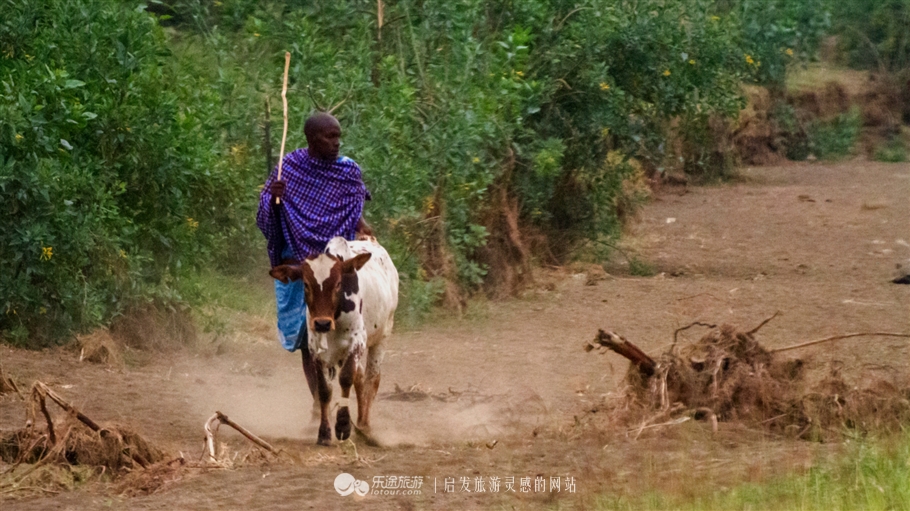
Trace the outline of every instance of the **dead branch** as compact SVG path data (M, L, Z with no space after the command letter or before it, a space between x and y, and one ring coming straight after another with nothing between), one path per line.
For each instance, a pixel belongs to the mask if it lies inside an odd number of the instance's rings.
M613 332L606 332L598 329L598 333L594 340L588 343L585 347L586 351L590 351L599 345L617 353L631 361L639 370L643 376L649 377L655 374L656 362L635 345L619 335Z
M752 335L754 334L766 324L772 320L780 314L780 310L774 313L774 314L763 321L757 326L751 330L747 332L747 335Z
M270 444L233 421L219 411L216 411L214 415L207 420L204 426L206 437L206 448L210 462L217 462L217 455L215 445L215 435L220 424L225 424L231 427L240 433L249 440L258 446L277 456L281 455L281 451L277 450Z
M48 439L51 445L52 446L56 444L56 436L53 422L47 409L45 395L39 387L35 386L32 391L32 399L36 401L46 421L48 430Z
M674 331L673 343L671 347L671 353L677 342L678 334L682 331L686 330L695 326L703 326L709 328L716 328L717 325L696 321L684 327L679 328Z
M779 348L769 350L770 353L776 353L801 348L831 341L844 339L863 336L878 336L895 337L910 338L910 334L883 332L865 332L861 333L853 333L833 336Z
M216 412L213 416L208 419L204 425L204 429L206 434L206 441L205 439L206 446L209 456L209 461L213 462L217 462L217 458L216 454L214 436L220 424L218 421L220 413Z
M682 416L667 422L657 424L647 425L640 426L639 428L634 428L627 431L627 434L637 430L637 434L634 438L636 440L645 429L650 429L673 425L677 425L686 422L692 418L688 416Z
M34 386L40 389L48 397L49 397L62 408L68 412L74 414L78 420L94 431L98 432L104 436L107 431L102 428L92 420L80 412L74 407L51 390L42 382L35 382Z
M274 447L260 438L228 418L227 416L218 411L215 411L216 416L220 422L229 426L236 430L252 442L273 454L278 455L279 453Z
M2 366L0 366L0 395L1 395L9 391L15 391L22 400L24 397L16 384L12 378L6 375L3 371Z

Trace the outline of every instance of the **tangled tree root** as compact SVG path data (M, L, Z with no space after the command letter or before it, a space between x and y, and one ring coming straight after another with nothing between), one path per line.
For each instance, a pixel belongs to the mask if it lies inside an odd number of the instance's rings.
M0 492L10 493L22 490L37 490L52 492L58 489L69 489L77 482L85 480L91 475L107 475L116 478L138 468L146 469L165 459L164 453L133 430L122 426L108 425L103 427L81 413L42 383L36 381L27 400L27 419L25 427L0 438L0 460L12 466L1 474ZM55 423L47 407L48 397L67 412L66 416ZM43 421L47 428L39 427Z
M754 338L757 331L773 317L745 333L729 325L716 326L696 322L678 331L697 325L712 328L697 343L676 351L676 338L670 350L654 359L617 334L600 330L596 338L585 346L587 352L597 348L618 353L631 361L626 378L626 386L619 400L609 407L609 420L627 427L638 423L637 434L648 428L679 423L682 417L713 421L715 431L717 422L740 421L795 438L825 440L852 430L860 433L898 431L910 421L910 386L907 381L891 382L875 378L866 378L862 387L847 383L838 366L832 366L827 375L813 383L807 377L807 363L802 359L781 357L778 352L828 341L862 335L882 335L910 337L906 334L879 333L838 336L775 350L766 349Z

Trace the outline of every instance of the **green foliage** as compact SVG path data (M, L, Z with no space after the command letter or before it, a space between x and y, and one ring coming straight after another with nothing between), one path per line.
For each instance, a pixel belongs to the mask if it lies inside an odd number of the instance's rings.
M851 66L862 69L875 69L894 72L910 67L910 0L887 0L872 2L864 0L842 0L838 2L833 2L834 32L838 34L840 47L846 54L847 61Z
M809 143L813 153L820 159L838 159L849 155L852 151L858 138L862 122L858 108L854 107L848 112L843 113L828 121L820 120L813 121L807 128Z
M401 268L408 305L417 317L442 291L424 256L432 251L445 261L444 276L471 290L479 287L489 270L475 257L492 233L494 190L517 202L522 219L553 235L563 253L581 240L616 237L620 213L639 200L623 189L639 161L650 171L661 171L677 157L668 140L683 138L682 167L701 174L727 164L713 144L715 120L733 117L741 107L740 82L749 77L768 83L779 79L793 50L811 52L826 16L814 3L775 0L767 10L752 2L702 0L614 2L609 0L386 2L381 19L375 2L356 0L293 2L246 0L182 0L144 4L106 0L44 1L5 0L0 7L0 202L5 227L0 233L0 259L12 269L0 273L0 333L16 342L47 343L77 329L103 323L136 301L178 301L193 289L176 283L203 265L238 271L262 245L252 219L258 190L274 160L280 134L280 83L284 52L291 51L288 149L304 145L303 120L315 110L333 107L344 128L343 152L360 162L374 198L366 213ZM269 114L271 137L262 135Z
M755 83L775 88L783 88L787 66L796 62L807 62L814 59L821 40L828 33L831 23L829 0L772 0L764 1L742 0L717 0L718 9L723 18L731 17L739 33L738 40L742 51L740 63Z
M396 325L408 328L421 324L432 310L445 290L446 282L440 278L426 280L406 277L400 282L399 299L399 304L396 314Z
M770 117L775 120L783 137L786 141L785 154L788 159L795 161L802 161L807 159L811 152L810 142L805 129L799 119L796 110L791 104L781 101L775 104Z
M484 227L490 188L497 182L519 198L523 219L576 238L617 233L615 200L623 177L602 162L612 147L661 166L668 151L666 141L675 118L684 117L689 125L705 125L711 115L732 116L741 107L739 49L732 44L736 26L710 18L711 1L689 0L669 5L657 0L638 2L539 3L479 2L418 4L407 1L386 5L380 38L375 11L356 2L315 3L305 8L269 3L235 2L215 7L196 1L177 2L176 9L221 60L219 68L237 69L244 83L258 83L277 105L277 80L284 47L292 52L289 101L291 114L290 147L303 144L302 120L315 109L343 102L336 112L345 130L343 150L361 164L375 200L366 213L376 225L411 223L429 230L440 222L462 286L477 287L487 271L471 257L489 234ZM424 231L401 241L403 250L413 251L428 238ZM237 105L249 117L259 117L257 104ZM248 13L241 29L235 13ZM235 32L227 36L218 27L231 27ZM246 144L252 151L258 142L251 137Z
M629 260L629 269L631 275L636 276L649 277L655 275L655 270L649 263L636 257Z
M896 137L877 149L874 154L874 159L877 161L894 163L907 161L907 148L905 142L901 139Z
M59 340L72 330L100 324L124 309L130 302L175 298L171 283L185 268L208 260L218 246L238 225L236 202L247 186L231 172L229 163L219 158L207 131L205 105L186 106L191 87L166 71L163 63L168 54L163 32L147 14L110 0L28 2L11 0L3 3L0 19L0 130L0 204L4 225L0 233L0 256L5 268L0 274L0 333L16 342L40 345Z

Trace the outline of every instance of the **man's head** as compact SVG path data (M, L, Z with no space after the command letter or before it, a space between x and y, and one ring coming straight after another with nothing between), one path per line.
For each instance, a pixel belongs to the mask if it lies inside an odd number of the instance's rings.
M341 129L340 125L335 117L328 113L320 112L310 117L305 123L304 130L307 141L310 154L315 157L321 159L335 161L338 157L340 145Z

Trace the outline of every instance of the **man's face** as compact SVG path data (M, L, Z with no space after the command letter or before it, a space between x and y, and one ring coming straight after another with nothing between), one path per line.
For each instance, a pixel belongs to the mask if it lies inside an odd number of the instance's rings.
M327 123L316 130L312 137L308 138L308 145L311 152L317 158L334 161L338 158L340 146L341 129L339 124L336 121Z

